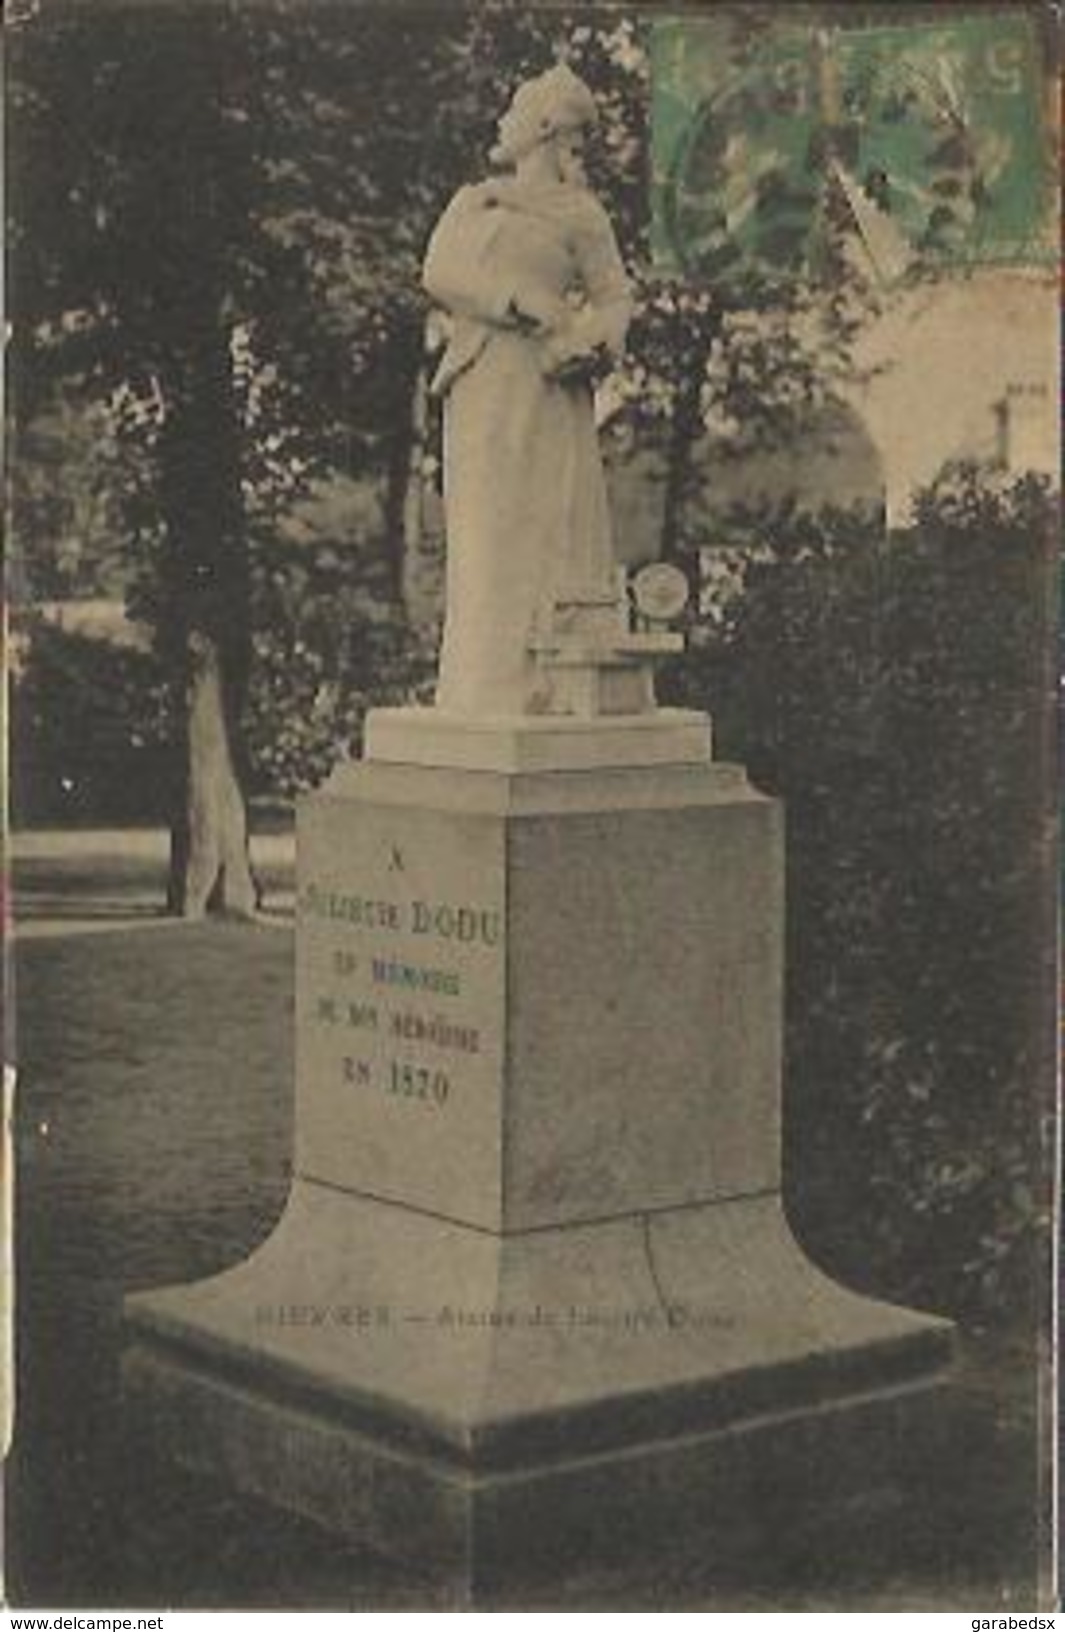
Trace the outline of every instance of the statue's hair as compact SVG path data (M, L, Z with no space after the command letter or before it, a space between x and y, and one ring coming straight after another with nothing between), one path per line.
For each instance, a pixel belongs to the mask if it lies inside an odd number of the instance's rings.
M498 126L498 140L490 155L496 164L512 163L543 141L563 131L583 129L596 123L598 116L595 100L587 85L564 63L520 84Z

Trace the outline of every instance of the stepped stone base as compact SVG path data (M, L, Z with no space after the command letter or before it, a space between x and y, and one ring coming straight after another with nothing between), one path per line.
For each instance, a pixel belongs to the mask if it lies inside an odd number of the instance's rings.
M707 715L689 710L663 709L645 713L603 714L593 718L557 715L502 717L490 720L448 714L437 709L413 707L370 711L366 728L366 758L371 761L444 768L514 773L709 763L711 755L711 726Z

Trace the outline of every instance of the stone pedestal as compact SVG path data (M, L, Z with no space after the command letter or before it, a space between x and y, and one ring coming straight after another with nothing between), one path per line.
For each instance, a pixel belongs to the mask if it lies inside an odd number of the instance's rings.
M951 1336L946 1322L860 1297L828 1281L795 1246L781 1209L779 1132L782 893L781 810L700 749L688 762L545 771L442 768L439 760L470 753L470 731L381 716L370 739L385 749L405 732L427 764L372 763L345 769L302 808L299 827L296 1180L277 1231L246 1263L208 1281L131 1297L124 1367L128 1404L153 1442L176 1457L452 1580L463 1603L514 1575L695 1530L701 1547L728 1557L763 1525L902 1482L917 1450L929 1446ZM513 727L482 732L480 763L513 754Z

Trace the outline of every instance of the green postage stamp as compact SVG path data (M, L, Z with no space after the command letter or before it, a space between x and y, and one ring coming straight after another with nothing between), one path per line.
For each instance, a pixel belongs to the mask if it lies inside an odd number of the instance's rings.
M738 261L793 266L806 255L828 184L834 181L888 277L915 267L1008 263L1053 264L1055 160L1043 115L1043 79L1032 15L980 11L930 23L883 26L737 25L734 13L662 19L653 28L653 254L662 270L713 276Z

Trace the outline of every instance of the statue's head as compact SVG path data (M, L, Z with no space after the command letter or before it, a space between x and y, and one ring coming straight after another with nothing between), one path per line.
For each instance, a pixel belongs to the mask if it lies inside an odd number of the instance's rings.
M565 64L558 65L520 85L498 127L498 140L491 154L493 162L502 165L514 165L544 143L553 143L557 151L562 179L570 179L568 172L580 171L584 135L598 120L597 104L587 85Z

